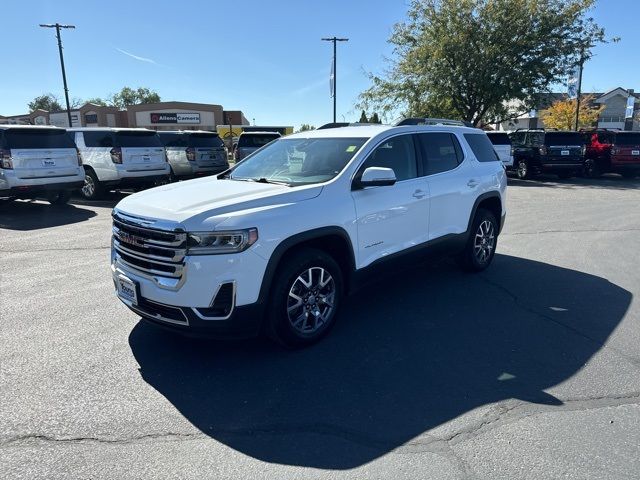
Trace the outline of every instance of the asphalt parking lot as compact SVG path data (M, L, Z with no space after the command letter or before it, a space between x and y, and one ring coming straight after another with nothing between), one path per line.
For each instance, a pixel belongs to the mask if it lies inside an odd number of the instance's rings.
M16 202L0 206L0 426L0 471L3 478L279 478L386 478L621 479L640 476L640 182L614 176L596 180L509 181L507 221L492 268L479 275L462 274L451 261L422 265L386 278L350 298L332 334L315 347L290 353L262 340L226 343L181 339L147 326L114 297L109 267L110 211L119 196L91 205L76 199L69 207L53 208L45 202Z

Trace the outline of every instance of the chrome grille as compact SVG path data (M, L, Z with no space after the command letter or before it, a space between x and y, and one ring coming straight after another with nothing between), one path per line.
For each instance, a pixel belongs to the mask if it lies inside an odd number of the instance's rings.
M138 224L133 221L114 214L113 219L113 247L121 263L131 268L148 275L165 277L177 279L181 278L184 272L184 260L186 253L187 236L185 232L169 231L152 228Z

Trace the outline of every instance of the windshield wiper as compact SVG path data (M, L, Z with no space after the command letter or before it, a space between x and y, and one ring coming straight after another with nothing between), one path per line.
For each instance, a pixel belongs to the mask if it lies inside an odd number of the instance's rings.
M229 178L233 180L246 181L254 182L258 183L273 184L290 186L291 185L287 182L279 181L267 179L266 177L255 178L245 177L233 177L229 176Z

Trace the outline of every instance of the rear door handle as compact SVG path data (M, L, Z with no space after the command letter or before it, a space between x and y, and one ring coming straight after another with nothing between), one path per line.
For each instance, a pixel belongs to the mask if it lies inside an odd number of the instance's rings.
M424 198L426 196L426 192L425 192L422 190L417 190L413 193L413 197L417 198L418 199Z
M474 187L478 186L478 182L473 179L472 179L468 181L467 184L470 188L474 188Z

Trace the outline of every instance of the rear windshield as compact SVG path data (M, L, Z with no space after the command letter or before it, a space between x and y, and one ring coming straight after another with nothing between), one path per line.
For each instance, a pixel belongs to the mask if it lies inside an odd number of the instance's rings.
M631 146L640 145L640 133L629 132L629 133L616 133L615 144L618 145L624 145Z
M65 130L33 129L7 129L4 136L6 148L13 149L40 149L63 148L75 148L75 144L72 139L68 136Z
M120 131L114 133L114 142L116 147L163 147L162 143L157 133L155 132Z
M489 139L493 145L511 145L511 142L507 133L489 133L488 131L487 135Z
M159 131L159 136L162 142L165 147L187 147L187 140L186 135L178 133L160 133Z
M239 148L244 147L254 147L258 148L263 146L272 141L280 137L278 134L243 134L239 137L238 146Z
M224 146L223 142L217 134L196 133L198 134L189 134L188 146L196 148L203 148L207 147L214 148L219 148Z
M545 135L545 145L560 145L564 146L573 145L580 145L585 144L581 134L578 132L547 132Z

